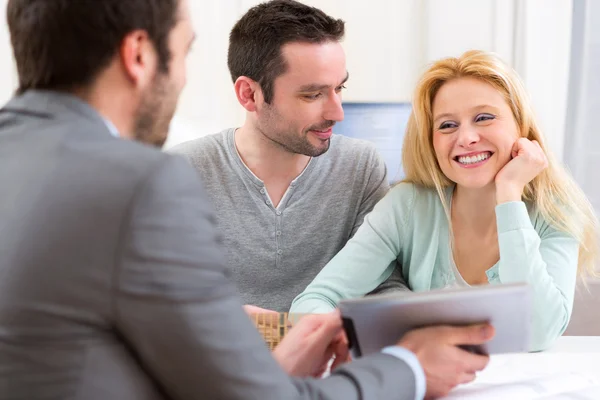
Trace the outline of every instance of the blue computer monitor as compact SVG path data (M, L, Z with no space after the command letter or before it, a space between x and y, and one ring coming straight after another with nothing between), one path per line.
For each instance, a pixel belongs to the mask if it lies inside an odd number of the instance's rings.
M389 181L393 183L401 180L404 176L401 161L401 155L404 135L411 109L411 103L368 103L346 102L342 104L346 116L343 121L336 124L334 128L335 133L355 138L367 140L373 142L386 163Z

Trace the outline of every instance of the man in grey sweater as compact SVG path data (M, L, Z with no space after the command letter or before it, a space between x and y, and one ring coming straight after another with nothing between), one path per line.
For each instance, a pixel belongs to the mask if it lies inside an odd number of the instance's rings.
M248 113L243 126L182 144L169 151L185 156L199 172L216 209L218 226L224 237L225 247L233 276L245 303L258 312L264 309L287 311L294 297L303 291L325 265L355 233L366 215L388 190L385 164L371 143L332 134L333 126L344 117L340 96L348 77L344 52L340 43L344 33L344 21L329 17L320 10L293 1L272 1L250 9L235 25L230 36L228 63L238 100ZM377 291L405 289L398 267L395 273Z

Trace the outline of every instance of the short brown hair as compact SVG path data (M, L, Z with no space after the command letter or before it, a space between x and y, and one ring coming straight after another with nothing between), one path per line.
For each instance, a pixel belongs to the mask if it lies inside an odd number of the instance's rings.
M69 90L90 85L100 72L107 67L117 52L122 41L128 33L140 29L147 32L158 53L160 72L167 72L170 58L168 39L170 33L177 21L179 0L9 0L7 8L7 18L19 79L19 94L29 89Z
M292 42L320 43L328 41L341 41L344 35L345 23L340 19L334 19L318 9L292 0L274 0L254 6L236 23L230 34L228 56L228 66L234 83L240 76L247 76L260 84L266 102L270 103L273 96L273 84L275 79L286 71L285 61L281 53L281 48L286 44Z

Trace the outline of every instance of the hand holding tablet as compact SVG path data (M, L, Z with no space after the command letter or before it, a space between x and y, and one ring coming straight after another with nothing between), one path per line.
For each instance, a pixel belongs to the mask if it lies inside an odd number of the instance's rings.
M339 306L353 355L357 357L378 351L387 346L396 344L405 334L414 329L432 326L461 326L485 323L490 323L495 329L495 335L493 339L481 345L464 344L463 349L480 354L489 354L519 352L529 351L530 331L530 323L532 316L532 298L529 285L523 284L507 284L505 285L489 285L448 290L438 290L414 293L403 293L369 297L341 301Z
M474 381L477 372L483 370L489 362L489 354L527 351L529 347L530 325L532 310L532 300L529 286L522 284L490 285L449 290L443 290L415 293L401 293L341 301L339 306L352 354L356 357L380 351L387 346L399 346L414 353L423 371L426 382L426 398L437 398L445 395L457 385Z

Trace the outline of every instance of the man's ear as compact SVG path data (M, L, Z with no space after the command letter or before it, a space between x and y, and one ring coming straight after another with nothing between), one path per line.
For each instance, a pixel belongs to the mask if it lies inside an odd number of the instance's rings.
M234 86L236 95L239 103L249 112L255 112L260 105L264 100L262 95L262 91L259 84L255 81L245 76L241 76L236 81Z
M123 67L127 77L135 86L144 88L152 82L155 76L158 62L158 57L153 44L149 38L147 32L143 30L137 30L128 34L122 41L119 53Z

